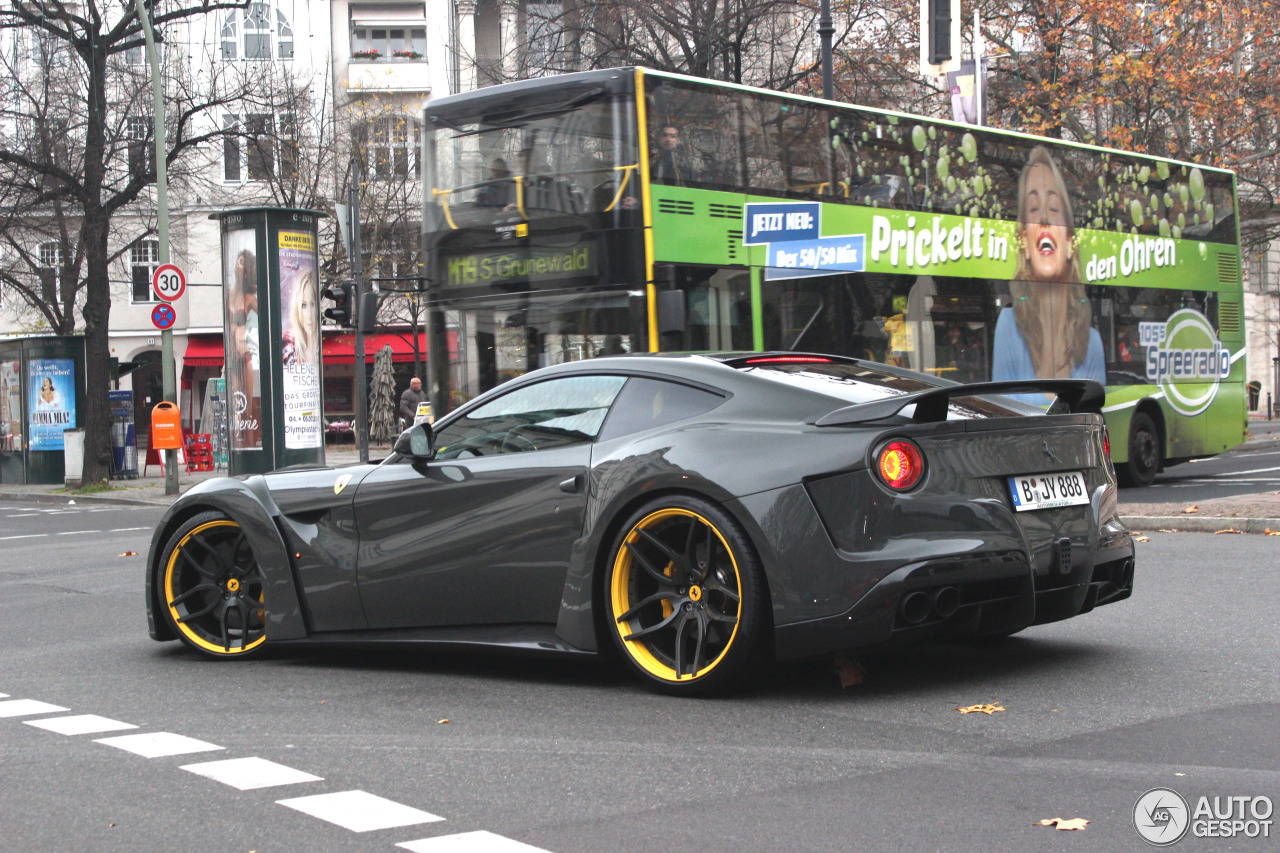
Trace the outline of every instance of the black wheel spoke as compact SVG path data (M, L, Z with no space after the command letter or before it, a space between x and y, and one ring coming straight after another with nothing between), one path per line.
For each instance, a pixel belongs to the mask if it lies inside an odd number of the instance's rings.
M721 594L735 602L739 602L740 598L738 594L716 581L710 581L704 585L704 590Z
M693 664L691 674L696 676L700 669L700 663L702 656L708 627L706 617L701 610L695 614L695 620L697 628L697 634L693 659Z
M209 614L224 603L219 599L216 599L202 610L179 617L177 621L180 623L186 623Z
M621 623L631 618L648 605L661 600L672 600L679 597L677 593L673 591L659 591L636 604L625 613L617 617L617 622Z
M220 614L220 620L222 629L221 634L224 651L229 652L231 647L230 639L229 622L228 617L231 607L230 603L225 603Z
M737 623L737 616L722 613L708 606L705 611L709 620L731 624Z
M684 671L684 631L690 620L687 617L680 620L676 630L674 650L675 665L677 678L683 677Z
M212 591L217 591L221 588L215 584L200 584L176 596L171 600L170 605L175 607L197 593Z
M681 556L666 544L645 529L639 529L638 534L655 547L659 549L668 559L673 564L678 568L682 568L681 563L683 562Z
M690 572L691 577L700 577L697 568L698 563L697 558L695 539L699 523L696 519L690 517L690 522L685 544L684 548L685 560Z
M231 568L218 550L204 540L202 536L197 535L188 540L191 543L196 543L200 545L208 555L212 556L223 576L230 575ZM217 576L206 571L197 564L198 569L203 573L213 577ZM195 563L193 556L190 560Z
M683 610L675 609L672 614L654 625L641 629L630 634L624 638L628 641L634 641L640 638L656 632L667 627L680 616L682 615Z
M194 555L186 548L182 548L178 552L197 572L205 577L215 580L219 580L224 576L206 567L203 562Z
M661 584L666 585L674 585L675 581L672 577L666 575L654 566L634 544L626 541L625 546L635 559L646 572Z

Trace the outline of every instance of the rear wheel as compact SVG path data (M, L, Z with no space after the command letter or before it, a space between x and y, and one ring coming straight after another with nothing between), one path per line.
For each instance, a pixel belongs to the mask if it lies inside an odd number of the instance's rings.
M765 591L758 562L748 537L726 512L705 500L674 495L645 505L628 520L615 546L606 579L607 612L611 635L632 668L654 689L672 694L701 695L725 691L743 682L749 664L759 657L765 637Z
M217 658L247 657L257 652L265 641L264 580L248 541L237 522L219 513L206 511L190 519L170 538L158 568L157 586L165 616L176 634L186 645L206 655Z
M1128 462L1120 468L1118 472L1124 485L1145 487L1151 484L1159 470L1161 458L1159 433L1152 418L1144 412L1137 412L1132 418L1129 431L1128 452Z

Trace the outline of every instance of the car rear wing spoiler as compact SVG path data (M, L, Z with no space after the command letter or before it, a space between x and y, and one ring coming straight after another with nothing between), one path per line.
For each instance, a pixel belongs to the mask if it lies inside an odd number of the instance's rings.
M1105 397L1104 385L1092 380L1056 379L1044 380L1010 381L963 384L940 387L886 399L856 404L836 410L813 422L818 427L850 425L878 421L898 415L905 408L915 405L912 421L919 423L938 422L946 419L952 398L1021 393L1052 393L1058 396L1046 414L1076 414L1085 413L1100 414Z

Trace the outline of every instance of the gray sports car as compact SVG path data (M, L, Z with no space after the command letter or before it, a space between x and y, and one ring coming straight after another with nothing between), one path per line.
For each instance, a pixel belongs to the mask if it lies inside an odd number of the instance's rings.
M604 357L537 370L499 386L438 421L408 429L380 464L286 470L261 476L205 481L174 503L153 534L147 565L146 598L151 635L220 658L249 657L268 644L356 641L424 642L579 655L618 653L646 683L665 692L705 695L743 683L768 659L789 660L900 643L1004 635L1130 597L1134 570L1134 543L1117 515L1116 487L1097 383L1071 379L962 385L894 367L830 356L783 353ZM1032 395L1037 407L1003 394Z

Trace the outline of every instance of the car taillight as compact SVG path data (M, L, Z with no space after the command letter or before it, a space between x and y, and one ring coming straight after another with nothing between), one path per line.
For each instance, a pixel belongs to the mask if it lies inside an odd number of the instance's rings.
M747 365L786 364L825 363L831 363L833 359L817 356L766 356L762 357L746 359L743 363Z
M1103 438L1103 445L1104 453L1109 461L1111 457L1111 451L1109 437L1109 432L1104 425L1102 436Z
M900 491L910 489L919 481L924 472L924 460L920 451L913 443L903 440L895 440L885 445L879 452L877 463L878 473L883 482L891 488Z

